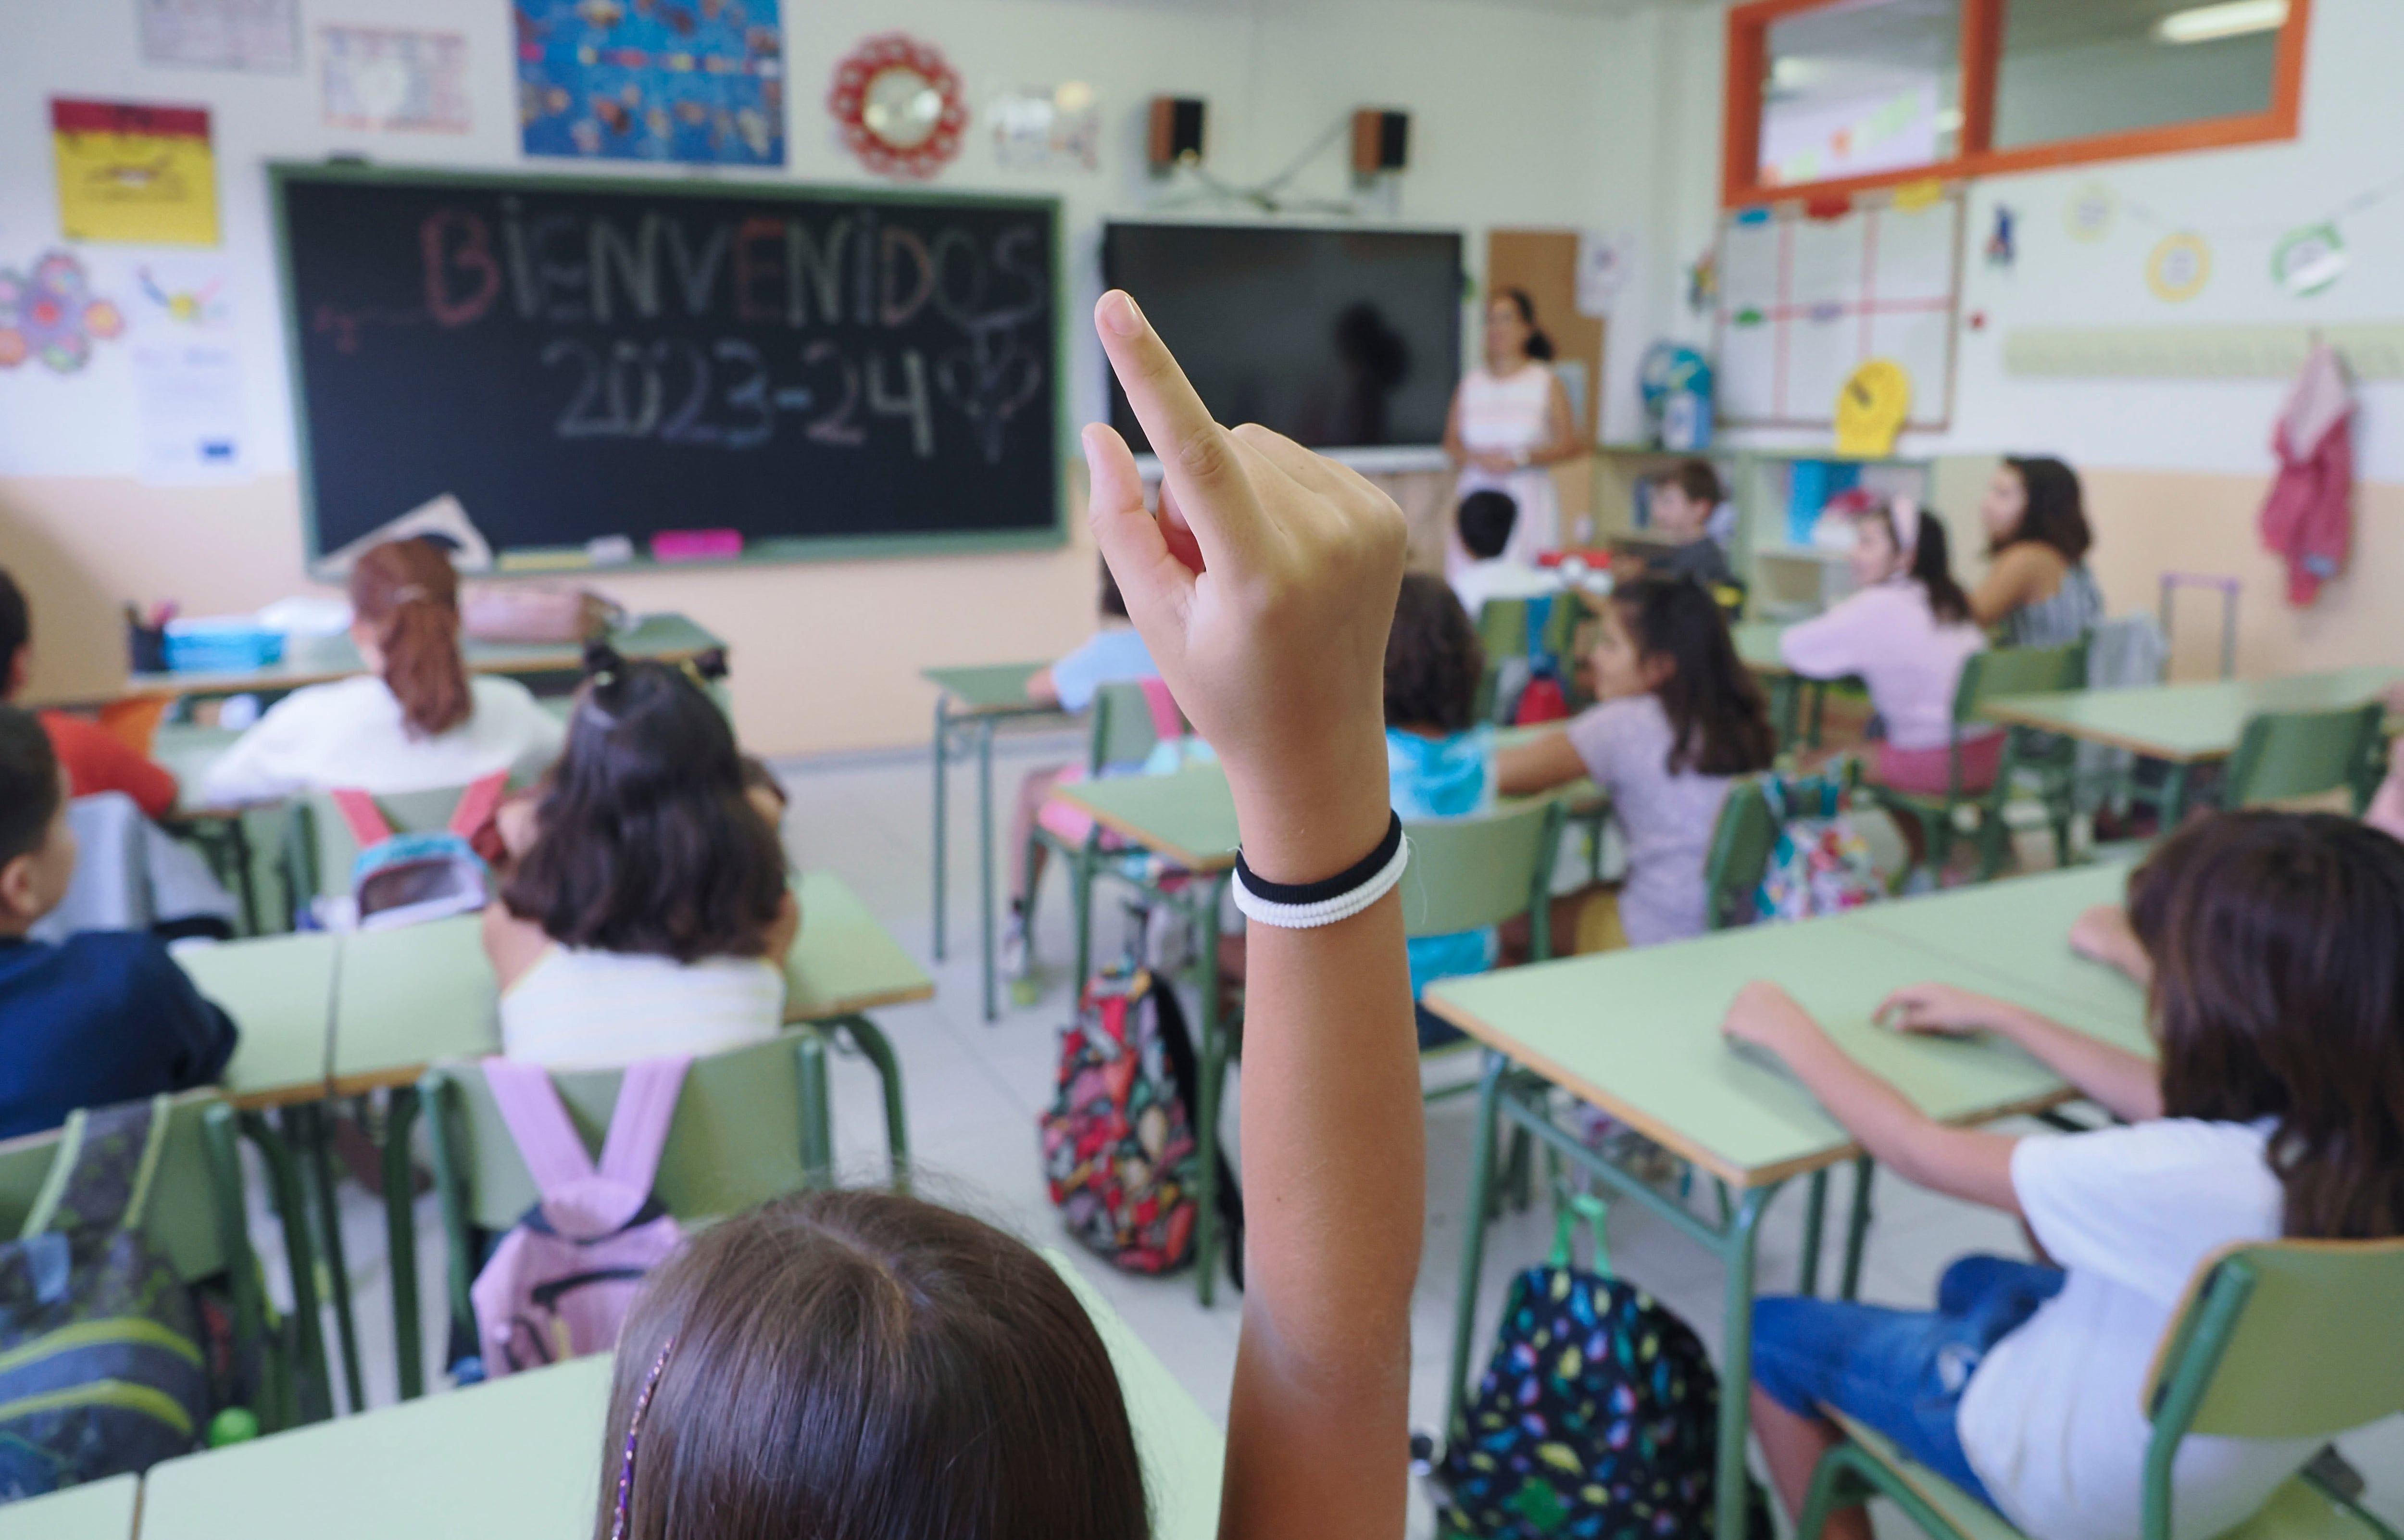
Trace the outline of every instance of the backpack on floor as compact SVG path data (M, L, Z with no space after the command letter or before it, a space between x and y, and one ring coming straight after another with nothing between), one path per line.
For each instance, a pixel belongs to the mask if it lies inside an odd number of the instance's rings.
M643 1277L676 1250L683 1232L650 1192L690 1057L640 1061L625 1071L597 1169L543 1068L496 1057L482 1062L487 1085L541 1197L499 1242L470 1290L485 1379L612 1349Z
M1884 895L1866 844L1848 817L1845 782L1841 777L1832 774L1803 777L1767 776L1761 783L1762 792L1780 831L1754 899L1754 914L1760 921L1786 921L1840 913L1874 902Z
M42 1190L19 1239L0 1247L0 1502L135 1471L200 1448L208 1413L209 1379L193 1301L165 1259L150 1246L142 1230L145 1209L170 1117L169 1098L70 1113Z
M1197 1209L1198 1153L1190 1109L1197 1082L1193 1049L1173 988L1140 971L1101 973L1087 987L1077 1019L1062 1030L1054 1105L1041 1119L1041 1150L1050 1194L1078 1242L1122 1269L1145 1274L1168 1273L1191 1261ZM1241 1209L1232 1169L1221 1154L1218 1186L1224 1252L1240 1287Z
M475 845L476 836L491 823L508 779L506 770L483 777L468 785L444 830L397 833L369 793L352 788L329 792L360 848L352 867L351 913L360 931L395 928L480 909L488 902L489 867Z
M1554 1250L1546 1264L1520 1272L1509 1289L1490 1364L1467 1408L1466 1433L1447 1447L1437 1473L1447 1491L1439 1527L1481 1540L1631 1540L1713 1533L1719 1385L1703 1346L1686 1323L1637 1287L1608 1274L1600 1221L1601 1204L1584 1195L1562 1202ZM1577 1270L1570 1260L1575 1211L1594 1221L1597 1271ZM1767 1540L1767 1508L1747 1528Z

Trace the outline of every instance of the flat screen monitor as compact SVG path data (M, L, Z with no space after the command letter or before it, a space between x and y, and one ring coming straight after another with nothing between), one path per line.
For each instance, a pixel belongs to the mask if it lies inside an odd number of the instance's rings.
M1133 294L1214 414L1223 423L1257 422L1314 448L1433 445L1441 442L1451 394L1460 375L1463 281L1459 232L1111 221L1104 229L1102 261L1105 283ZM1139 454L1150 447L1113 377L1111 421Z

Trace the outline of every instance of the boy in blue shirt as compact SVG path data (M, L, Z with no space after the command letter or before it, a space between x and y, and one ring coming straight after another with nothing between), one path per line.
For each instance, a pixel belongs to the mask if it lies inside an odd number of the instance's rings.
M235 1044L236 1029L222 1010L202 998L156 936L140 931L80 931L58 945L27 940L26 931L63 900L75 870L77 848L66 817L66 782L44 728L30 712L0 705L0 1140L60 1127L70 1112L210 1084L220 1074Z

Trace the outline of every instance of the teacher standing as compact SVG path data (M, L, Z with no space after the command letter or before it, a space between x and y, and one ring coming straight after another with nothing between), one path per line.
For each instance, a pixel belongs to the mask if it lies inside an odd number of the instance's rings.
M1451 403L1444 441L1448 459L1461 470L1455 500L1480 490L1502 491L1516 500L1518 514L1503 556L1509 561L1531 565L1538 553L1560 548L1559 510L1548 466L1581 454L1566 393L1547 363L1555 356L1551 340L1536 326L1533 303L1522 288L1496 290L1485 309L1485 363L1461 379ZM1447 570L1469 560L1455 533L1447 538Z

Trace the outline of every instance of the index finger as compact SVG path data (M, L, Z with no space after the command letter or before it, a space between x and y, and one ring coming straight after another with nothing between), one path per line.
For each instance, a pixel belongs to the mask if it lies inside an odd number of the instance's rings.
M1233 441L1215 421L1167 349L1128 294L1111 289L1097 303L1095 314L1097 330L1126 398L1162 467L1164 477L1208 557L1217 536L1242 539L1225 524L1250 511L1250 489Z

